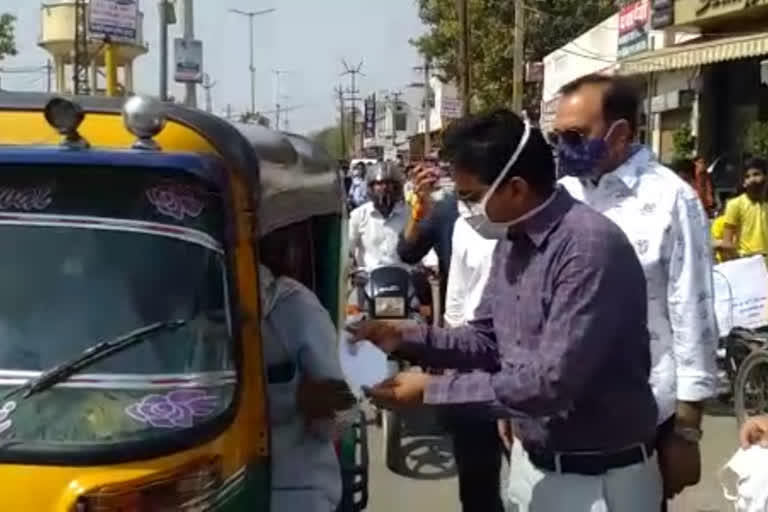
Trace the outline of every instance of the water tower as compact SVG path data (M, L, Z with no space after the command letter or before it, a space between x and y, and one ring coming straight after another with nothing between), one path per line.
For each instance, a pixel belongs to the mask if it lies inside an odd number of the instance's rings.
M78 42L77 33L86 29L87 39L78 47L81 54L86 54L87 58L80 61L81 66L87 59L88 67L82 71L87 74L87 89L90 94L104 94L105 82L105 61L102 38L92 37L84 26L86 17L82 13L87 12L88 0L48 0L41 3L41 29L39 45L51 54L54 64L57 92L71 94L74 90L74 78L76 71L76 61ZM118 68L118 82L123 93L133 92L133 60L148 52L148 47L143 38L143 13L139 12L135 38L115 40L113 42L115 60Z

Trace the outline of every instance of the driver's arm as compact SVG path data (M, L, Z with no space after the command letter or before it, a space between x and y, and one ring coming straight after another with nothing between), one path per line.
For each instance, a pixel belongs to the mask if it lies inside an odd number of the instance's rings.
M348 249L350 258L357 264L363 263L357 261L358 253L362 239L362 225L363 207L358 207L351 212L350 214L348 226Z

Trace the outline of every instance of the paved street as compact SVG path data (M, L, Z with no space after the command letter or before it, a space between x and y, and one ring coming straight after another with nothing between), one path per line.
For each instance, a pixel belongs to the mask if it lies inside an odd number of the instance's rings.
M371 479L369 512L460 512L455 477L451 477L432 480L408 478L394 474L385 467L382 456L381 428L370 426L369 433L371 464ZM704 428L705 432L703 448L703 478L701 484L687 491L675 501L671 508L671 512L724 512L729 510L723 498L720 486L717 480L717 472L737 449L737 432L736 421L732 416L713 414L705 417ZM443 457L448 454L447 447L443 446L446 451L429 450L424 446L430 438L408 438L405 443L419 443L414 452L416 460L423 463L421 473L434 474L444 461ZM440 444L433 441L432 445Z

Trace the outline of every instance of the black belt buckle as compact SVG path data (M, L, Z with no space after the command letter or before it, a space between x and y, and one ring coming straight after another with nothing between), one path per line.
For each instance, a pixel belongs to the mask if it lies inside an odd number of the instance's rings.
M626 449L610 453L577 453L573 452L565 453L544 452L538 451L529 452L529 459L534 466L545 471L593 476L603 475L611 470L631 466L646 461L653 455L654 448L653 443L649 442L635 445Z

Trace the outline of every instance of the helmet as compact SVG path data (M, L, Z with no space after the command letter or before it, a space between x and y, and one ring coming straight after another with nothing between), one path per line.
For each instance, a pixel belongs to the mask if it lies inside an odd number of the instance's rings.
M404 174L402 167L395 162L388 161L390 162L380 162L368 167L366 178L368 185L370 185L375 182L392 182L401 184L405 181Z
M372 201L375 208L383 215L388 218L395 206L403 197L403 192L404 174L402 169L396 162L380 162L369 167L366 177L369 192L369 196Z

